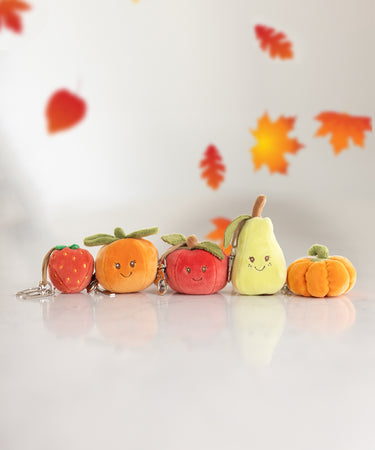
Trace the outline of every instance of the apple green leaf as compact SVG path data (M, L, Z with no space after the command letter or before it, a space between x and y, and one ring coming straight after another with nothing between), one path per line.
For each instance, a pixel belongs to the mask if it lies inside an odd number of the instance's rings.
M204 241L199 243L193 248L196 249L201 249L206 251L210 253L219 259L224 259L224 254L219 245L210 241Z
M181 234L176 233L172 234L161 236L161 239L165 242L173 246L182 244L186 242L186 237L182 234Z

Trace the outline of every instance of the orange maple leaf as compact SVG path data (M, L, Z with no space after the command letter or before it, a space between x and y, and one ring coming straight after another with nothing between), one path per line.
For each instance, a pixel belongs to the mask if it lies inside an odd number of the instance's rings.
M259 170L263 164L267 165L271 173L278 172L283 174L287 174L287 168L289 164L284 157L285 153L290 153L294 154L304 147L297 139L288 137L288 133L293 130L296 118L281 116L273 123L266 112L258 121L258 129L250 131L257 140L257 145L252 147L251 151L253 158L254 170Z
M22 23L20 15L20 11L26 11L31 9L31 7L28 3L18 0L0 0L0 31L3 26L11 30L16 33L22 33Z
M71 93L65 89L62 89L55 92L49 99L46 109L47 125L49 133L53 133L65 130L72 127L81 121L85 116L87 107L85 101L76 95Z
M314 118L323 123L314 136L326 136L327 134L331 134L330 142L336 155L340 153L343 150L349 148L349 138L351 138L354 144L363 148L365 139L365 131L372 131L371 117L352 116L348 114L327 111L320 114Z
M217 148L213 145L209 145L206 150L204 154L204 158L200 161L200 167L206 169L202 172L201 177L202 179L207 178L207 183L212 189L216 190L224 180L224 175L226 168L222 162L222 158Z
M260 46L262 50L266 52L268 49L271 58L292 59L293 57L292 43L288 41L286 35L281 32L277 32L274 28L268 27L264 25L256 25L254 29L257 38L260 42Z
M226 218L220 217L218 217L211 220L211 222L217 227L205 236L207 237L205 238L220 242L220 246L225 253L225 254L230 255L232 247L231 244L228 248L224 249L223 245L224 237L225 230L227 227L231 222L231 220Z

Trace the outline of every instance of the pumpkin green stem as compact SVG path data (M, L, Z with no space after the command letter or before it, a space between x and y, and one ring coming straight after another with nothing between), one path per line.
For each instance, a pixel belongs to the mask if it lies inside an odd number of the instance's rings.
M159 232L159 228L157 227L150 228L138 230L133 232L126 235L123 229L117 226L114 231L114 235L110 235L101 233L95 235L89 236L84 239L84 245L89 246L94 246L105 245L117 241L117 240L130 238L137 239L155 234Z
M315 256L319 259L328 259L329 257L329 252L327 247L322 245L316 244L315 243L308 251L308 255L311 256Z

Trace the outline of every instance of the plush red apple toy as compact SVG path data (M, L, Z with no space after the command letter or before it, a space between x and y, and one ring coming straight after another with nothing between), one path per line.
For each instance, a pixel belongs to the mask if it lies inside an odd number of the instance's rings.
M212 294L222 289L227 284L228 268L228 258L223 252L218 245L210 241L198 242L197 237L193 235L186 237L180 234L170 234L172 235L162 236L162 240L173 246L160 258L159 270L156 282L158 285L158 293L163 294L166 289L160 289L160 282L164 281L173 289L178 292L185 294ZM161 269L164 274L159 274ZM165 281L162 275L165 274Z

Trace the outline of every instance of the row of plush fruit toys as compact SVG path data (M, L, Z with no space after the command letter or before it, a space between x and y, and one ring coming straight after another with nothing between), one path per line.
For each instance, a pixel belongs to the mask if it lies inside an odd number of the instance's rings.
M284 255L276 239L271 220L260 216L266 201L266 196L257 196L251 215L241 215L230 223L224 234L224 249L232 245L231 255L228 257L217 244L210 241L198 242L196 235L169 234L160 238L171 246L159 259L157 248L145 237L158 233L158 228L144 229L127 234L120 228L114 229L114 235L100 234L87 237L83 241L85 246L101 246L95 260L91 254L77 245L53 247L44 258L42 266L42 280L37 288L17 293L21 297L53 295L53 290L47 280L47 270L51 284L58 290L67 294L80 292L85 289L89 292L96 291L107 294L139 292L156 283L158 294L163 295L169 286L174 290L183 294L212 294L223 289L230 280L238 293L245 295L255 295L274 294L287 287L293 294L310 297L338 296L349 291L354 285L356 278L356 270L347 258L340 256L329 256L327 247L320 245L313 245L308 252L308 256L293 262L287 269Z

